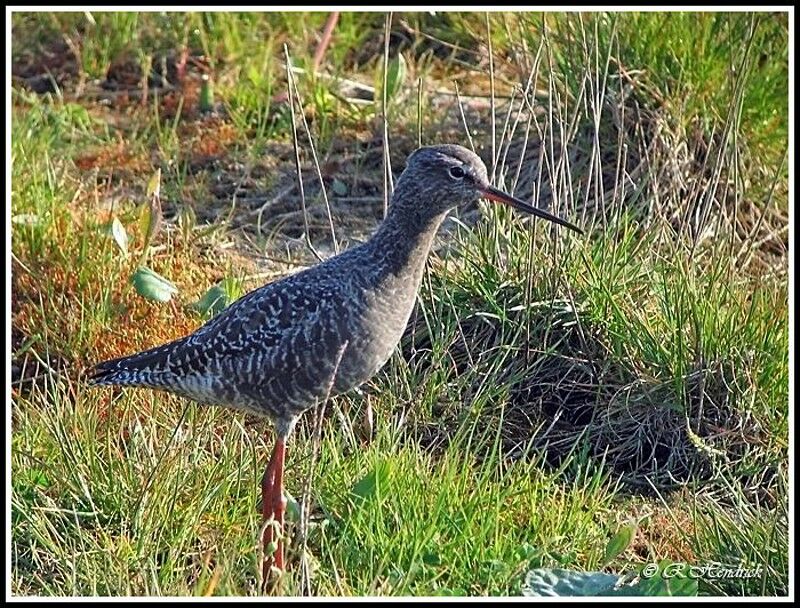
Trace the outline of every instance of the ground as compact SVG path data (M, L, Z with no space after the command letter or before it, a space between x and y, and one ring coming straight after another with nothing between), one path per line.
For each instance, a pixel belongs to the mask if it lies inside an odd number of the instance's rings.
M757 569L759 576L726 579L701 575L691 593L722 595L788 594L788 21L786 13L473 14L437 13L342 13L316 72L313 61L328 13L14 13L12 17L11 373L12 593L19 595L245 595L259 592L257 483L271 447L271 428L265 421L143 390L89 389L81 373L87 365L186 335L222 306L247 291L366 239L385 213L386 193L417 145L449 141L475 147L498 186L583 225L583 238L483 203L454 212L439 234L409 328L391 362L362 390L327 402L318 433L313 411L302 420L289 448L286 484L310 518L292 523L285 594L519 595L528 571L541 567L626 574L663 561Z

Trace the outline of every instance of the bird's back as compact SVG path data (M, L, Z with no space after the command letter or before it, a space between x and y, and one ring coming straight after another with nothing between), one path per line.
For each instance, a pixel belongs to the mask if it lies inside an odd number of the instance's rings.
M341 393L365 381L384 364L405 326L412 301L395 321L388 313L389 309L397 309L400 303L380 297L385 282L362 245L318 265L255 290L235 302L188 337L132 355L99 363L88 372L92 384L139 386L169 391L204 403L222 405L279 418L298 414L328 394ZM381 305L388 311L383 319Z

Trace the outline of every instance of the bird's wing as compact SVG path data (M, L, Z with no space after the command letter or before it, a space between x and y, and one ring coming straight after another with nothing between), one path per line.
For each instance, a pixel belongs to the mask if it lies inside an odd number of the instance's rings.
M341 305L341 283L320 276L318 280L309 280L300 273L264 286L240 298L189 336L133 355L100 363L89 371L91 381L100 384L138 384L143 375L187 376L202 373L226 358L237 358L258 353L266 360L274 360L279 353L286 350L293 335L323 323L339 323L344 321L342 314L332 314L334 307Z

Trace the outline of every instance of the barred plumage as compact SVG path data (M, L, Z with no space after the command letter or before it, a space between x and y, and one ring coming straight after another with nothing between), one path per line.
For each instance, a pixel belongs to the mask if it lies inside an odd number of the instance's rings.
M388 358L407 321L413 306L413 293L399 294L409 280L416 283L419 272L396 272L386 259L367 243L301 272L267 285L248 294L231 305L191 335L140 353L100 363L89 371L89 382L101 385L141 386L169 391L208 404L223 405L270 417L286 425L325 395L333 377L333 369L344 343L349 344L341 358L331 393L338 394L362 383L375 373Z
M427 257L437 230L450 208L484 197L502 202L576 230L575 226L500 192L488 184L486 168L478 156L457 145L425 147L413 153L397 183L387 217L370 240L306 270L267 285L244 296L187 337L133 355L99 363L89 371L89 382L100 385L140 386L168 391L205 403L232 407L273 418L279 438L262 483L264 516L282 522L283 508L281 493L284 443L297 417L330 392L335 395L364 383L385 364L401 337L411 314ZM274 539L271 525L265 528L265 546ZM275 562L282 568L282 554L279 549Z

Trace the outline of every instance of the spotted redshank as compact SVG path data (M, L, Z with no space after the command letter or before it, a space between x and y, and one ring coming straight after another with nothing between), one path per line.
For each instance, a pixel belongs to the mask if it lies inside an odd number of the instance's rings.
M300 415L323 399L353 389L371 378L389 359L407 325L436 231L450 209L482 198L500 202L581 233L577 226L502 192L489 184L485 165L476 154L456 144L421 147L408 158L406 168L398 180L386 218L369 240L304 271L280 279L248 293L187 337L135 354L99 363L88 372L91 384L134 386L168 391L202 403L226 406L273 419L277 436L273 453L262 479L262 514L267 522L262 540L265 550L264 572L270 572L273 565L281 571L285 568L282 535L286 502L283 493L283 476L286 442Z

